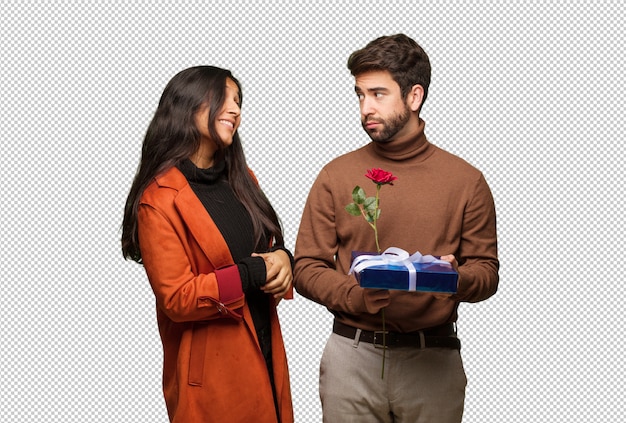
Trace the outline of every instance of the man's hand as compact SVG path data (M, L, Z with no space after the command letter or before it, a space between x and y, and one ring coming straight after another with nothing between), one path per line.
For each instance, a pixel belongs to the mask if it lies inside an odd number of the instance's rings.
M451 264L454 270L458 273L458 263L454 255L450 254L446 255L444 255L440 257L440 259L447 262ZM454 294L450 293L435 293L437 294L433 294L435 298L442 300L448 300Z
M458 272L458 263L454 255L450 254L446 255L444 255L440 257L440 259L447 262L451 264L454 270Z
M390 304L390 294L389 290L385 289L377 289L363 288L363 297L364 303L368 313L375 314L383 308Z

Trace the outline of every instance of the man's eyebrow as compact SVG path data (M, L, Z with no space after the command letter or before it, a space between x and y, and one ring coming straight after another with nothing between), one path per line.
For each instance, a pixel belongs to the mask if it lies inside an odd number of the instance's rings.
M370 92L389 92L389 89L385 87L371 87L373 88L369 88L365 91ZM355 86L355 92L361 92L363 91L359 86Z

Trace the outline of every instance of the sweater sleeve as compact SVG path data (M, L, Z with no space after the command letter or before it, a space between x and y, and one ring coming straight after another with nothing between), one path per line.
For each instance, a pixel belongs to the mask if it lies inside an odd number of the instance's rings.
M357 314L366 312L363 296L363 289L359 287L353 276L340 273L336 270L335 259L338 249L338 243L335 218L335 211L330 179L326 171L322 170L310 190L303 213L296 242L295 255L294 284L297 292L305 297L325 306L332 310L346 312L352 314Z
M489 298L496 292L499 280L498 272L499 264L497 250L496 227L496 216L493 198L484 176L481 174L474 187L473 193L464 213L462 230L458 253L459 269L459 276L458 293L452 297L455 301L476 302Z
M263 258L259 257L247 257L241 260L240 260L237 266L239 270L243 292L248 292L251 290L259 290L266 282L266 267Z

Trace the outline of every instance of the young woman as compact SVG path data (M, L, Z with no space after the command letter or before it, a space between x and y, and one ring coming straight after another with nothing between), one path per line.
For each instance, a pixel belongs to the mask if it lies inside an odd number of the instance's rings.
M188 68L176 75L166 86L143 143L141 161L126 203L123 225L122 248L124 256L143 264L156 298L157 318L164 351L163 386L169 417L172 422L293 422L293 413L286 356L276 310L277 303L292 292L292 255L284 248L282 231L276 214L247 165L237 130L241 120L241 87L230 71L210 66Z

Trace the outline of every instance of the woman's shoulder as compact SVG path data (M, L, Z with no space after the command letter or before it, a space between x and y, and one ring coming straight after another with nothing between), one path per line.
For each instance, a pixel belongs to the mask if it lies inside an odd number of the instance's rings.
M180 191L189 185L187 180L179 169L172 167L154 178L145 190L141 198L141 203L155 205L160 203L173 201Z
M248 173L252 179L254 183L258 185L258 180L256 176L252 170L252 169L248 167L248 169L247 167Z

